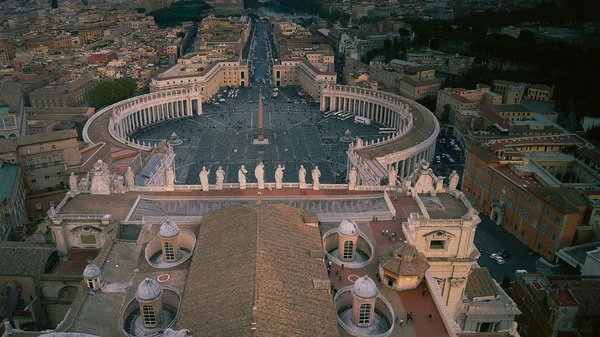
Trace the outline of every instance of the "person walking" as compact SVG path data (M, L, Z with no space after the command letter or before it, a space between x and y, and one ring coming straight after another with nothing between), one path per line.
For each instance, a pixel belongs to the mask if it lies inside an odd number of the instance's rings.
M432 314L429 314L428 317L428 321L431 322L432 320Z
M400 319L399 322L400 327L402 327L404 322L404 320L402 319Z

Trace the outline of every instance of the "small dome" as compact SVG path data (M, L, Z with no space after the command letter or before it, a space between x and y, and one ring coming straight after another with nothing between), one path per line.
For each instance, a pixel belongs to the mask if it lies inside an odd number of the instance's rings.
M352 292L354 296L364 299L370 299L374 298L378 296L378 290L375 282L366 275L362 278L357 279L352 288Z
M101 274L101 270L100 269L97 265L93 264L88 264L85 268L83 272L83 276L87 278L94 278L100 275Z
M342 221L338 228L338 233L342 235L349 236L357 236L359 232L357 225L352 221L350 219Z
M147 278L141 282L138 287L136 294L136 298L139 300L151 301L161 297L163 290L156 280Z
M176 223L169 220L165 220L167 221L163 222L160 228L159 232L159 236L167 238L173 237L178 235L180 231Z

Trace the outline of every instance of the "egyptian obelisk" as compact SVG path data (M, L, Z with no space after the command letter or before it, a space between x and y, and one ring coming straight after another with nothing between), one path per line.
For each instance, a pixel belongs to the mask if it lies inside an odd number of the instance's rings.
M253 144L256 145L265 145L269 144L269 140L265 138L264 139L263 122L263 108L262 97L262 93L263 92L259 91L258 108L258 138L253 140Z

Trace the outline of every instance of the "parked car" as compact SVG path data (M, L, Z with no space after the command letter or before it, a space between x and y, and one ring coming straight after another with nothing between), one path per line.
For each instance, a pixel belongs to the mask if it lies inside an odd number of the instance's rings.
M498 256L498 254L494 253L493 252L490 256L490 258L495 260Z
M501 265L505 264L505 260L501 258L497 258L499 259L496 259L496 263L499 265Z

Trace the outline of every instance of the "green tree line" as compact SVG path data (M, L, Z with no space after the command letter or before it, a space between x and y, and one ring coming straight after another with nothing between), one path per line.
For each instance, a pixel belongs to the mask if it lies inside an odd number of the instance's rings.
M213 7L201 0L181 0L176 2L175 2L168 7L163 8L159 10L152 11L147 15L154 17L155 21L160 28L179 26L184 21L200 22L207 14L207 10Z
M91 89L88 94L88 103L95 108L99 109L132 96L137 91L137 85L136 81L130 78L122 78L114 80L102 82Z

